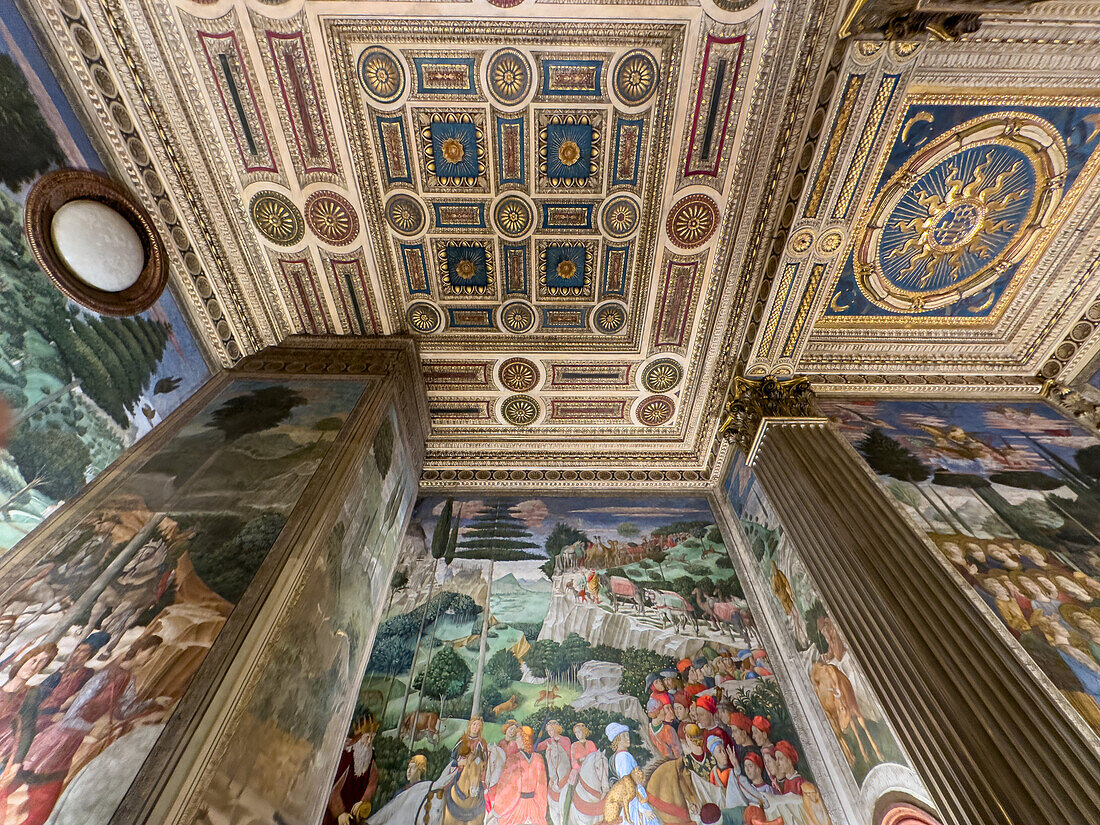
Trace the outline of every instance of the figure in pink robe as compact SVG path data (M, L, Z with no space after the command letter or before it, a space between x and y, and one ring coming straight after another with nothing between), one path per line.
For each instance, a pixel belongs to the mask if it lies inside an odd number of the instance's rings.
M520 729L520 750L509 756L500 780L495 787L493 809L496 813L498 825L546 825L547 801L547 771L542 755L534 752L534 732L528 725Z

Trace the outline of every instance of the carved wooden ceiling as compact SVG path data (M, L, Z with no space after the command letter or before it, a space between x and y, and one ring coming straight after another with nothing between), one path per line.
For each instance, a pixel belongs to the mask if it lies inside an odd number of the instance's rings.
M112 164L150 206L172 251L174 288L214 357L227 365L292 333L327 335L410 333L419 340L433 419L424 482L708 484L724 454L713 434L731 373L806 372L834 390L907 383L1027 386L1035 374L1071 376L1093 352L1100 242L1100 95L1100 35L1095 28L1063 25L1089 12L1051 0L1041 14L992 20L955 43L835 39L844 11L836 0L654 0L628 4L513 0L434 2L40 0L30 7Z

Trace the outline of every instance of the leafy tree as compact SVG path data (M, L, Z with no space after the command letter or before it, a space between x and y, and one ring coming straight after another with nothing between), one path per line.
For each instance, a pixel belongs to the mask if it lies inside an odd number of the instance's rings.
M493 709L505 701L506 698L499 688L491 684L486 684L482 690L480 711L483 718L490 721L496 718ZM472 703L472 695L470 698Z
M869 465L876 473L912 484L914 489L940 517L949 526L953 525L952 517L936 504L919 483L928 479L931 473L928 467L909 449L876 427L871 430L856 446ZM940 484L938 472L933 483Z
M588 535L566 523L558 522L551 531L545 543L546 552L552 556L556 556L566 547L580 541L588 542Z
M532 642L537 639L542 627L542 622L509 622L510 627L523 633L528 642Z
M226 442L233 442L245 436L276 427L290 417L294 408L307 403L306 398L294 389L279 385L260 388L229 399L216 409L211 416L212 421L205 426L220 429Z
M561 648L558 642L551 639L542 639L534 642L525 657L525 663L535 676L542 678L558 672L562 669L562 663Z
M434 657L424 673L420 688L423 692L440 698L441 705L447 699L459 696L466 690L472 675L470 670L459 654L449 647L443 647Z
M374 438L373 445L374 456L377 468L383 479L387 476L391 466L395 441L395 435L391 420L387 414L379 426Z
M806 630L809 637L819 653L824 654L828 651L828 642L818 628L818 620L827 616L825 609L820 600L815 598L805 615L804 620Z
M637 524L629 521L618 524L617 533L625 538L633 538L640 535L641 531Z
M41 478L39 488L47 495L58 500L70 498L81 490L85 483L85 471L91 463L90 450L76 434L56 427L38 428L24 426L19 428L7 446L9 451L25 481L30 482Z
M876 427L870 431L866 437L859 442L857 448L874 471L900 480L915 483L926 480L930 474L929 469L906 447Z
M196 546L193 541L191 557L196 572L213 591L235 605L243 595L286 523L286 517L272 510L248 520L229 541Z
M330 416L316 422L313 426L313 430L318 433L317 441L322 440L328 433L337 432L340 430L344 423L342 418L338 416Z
M578 542L588 542L588 536L583 532L564 522L558 522L551 531L545 543L545 549L550 558L540 567L547 578L552 578L554 572L556 557L567 547Z
M1087 447L1077 450L1074 456L1075 462L1080 470L1093 480L1100 480L1100 444Z
M413 663L413 648L401 637L391 636L376 641L367 668L369 672L392 675L407 672Z
M513 652L507 649L500 649L491 656L486 664L485 673L495 678L499 683L503 685L513 681L518 681L523 677L519 661Z
M623 663L622 662L623 651L618 648L604 644L595 645L590 648L590 660L603 661L619 664Z
M1053 490L1064 486L1064 481L1039 471L1003 471L994 473L989 476L989 482L1024 489L1047 491Z
M64 163L64 157L53 131L43 117L22 71L6 53L0 56L0 131L5 137L5 150L0 161L0 181L13 191L17 191L25 184L51 168Z
M662 537L674 534L682 533L686 533L696 538L702 538L706 535L706 530L711 524L711 522L703 521L678 521L653 530L650 534L655 537Z
M591 646L588 641L575 632L570 632L561 644L560 651L563 666L570 669L575 681L580 666L591 658Z

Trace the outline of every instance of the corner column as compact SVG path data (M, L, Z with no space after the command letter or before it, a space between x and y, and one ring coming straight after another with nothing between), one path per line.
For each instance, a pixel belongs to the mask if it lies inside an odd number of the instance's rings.
M891 722L933 796L945 821L962 825L1038 822L1100 823L1100 760L1086 737L1070 721L1022 660L1013 652L922 535L910 525L851 446L824 419L813 417L813 393L806 379L777 380L769 378L757 383L738 378L721 431L745 452L761 486L871 682Z

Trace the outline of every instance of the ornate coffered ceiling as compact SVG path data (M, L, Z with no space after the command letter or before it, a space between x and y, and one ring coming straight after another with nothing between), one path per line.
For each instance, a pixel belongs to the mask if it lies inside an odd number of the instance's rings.
M882 41L878 23L836 44L844 18L879 21L884 3L858 3L856 18L836 0L653 0L627 4L522 0L456 2L40 0L29 6L111 162L152 210L171 249L174 288L215 357L227 365L292 333L341 335L409 333L419 340L433 423L424 483L572 484L578 482L708 484L722 459L717 415L731 374L810 373L824 390L886 390L899 384L1025 387L1035 374L1073 376L1093 354L1099 255L1100 38L1086 3L999 4L1005 12L956 42ZM902 28L941 32L918 14Z
M744 305L751 281L738 266L776 217L760 207L782 185L791 165L784 142L801 129L837 4L826 0L615 4L527 2L417 3L103 0L45 0L32 9L60 56L116 165L155 207L176 247L174 281L219 359L228 364L293 332L312 334L413 334L419 340L433 423L425 479L562 481L592 477L635 484L670 480L706 484L719 454L713 435L731 363L724 355L737 332L734 304Z
M748 375L784 372L811 374L824 390L896 389L905 384L942 391L959 385L1038 388L1035 377L1072 379L1096 347L1091 335L1099 317L1097 268L1100 257L1100 110L1100 19L1083 4L1043 3L1031 8L1044 19L987 19L981 29L955 42L912 43L865 40L852 43L838 69L823 131L804 188L794 196L797 208L771 291L758 293L766 322L746 353Z

